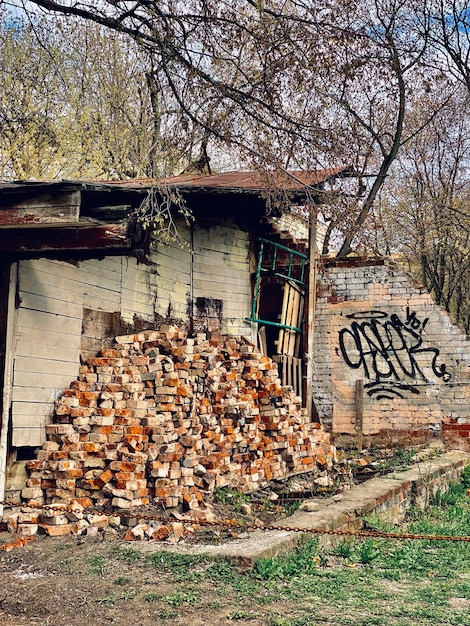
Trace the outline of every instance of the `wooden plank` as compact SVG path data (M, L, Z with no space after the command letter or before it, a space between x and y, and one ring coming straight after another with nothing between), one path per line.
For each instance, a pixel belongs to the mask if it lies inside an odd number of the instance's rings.
M182 259L191 256L190 249L190 235L188 234L187 238L183 236L182 238L186 243L185 245L171 244L162 244L160 241L156 246L152 246L150 250L150 258L153 262L155 256L172 257Z
M22 403L13 403L12 410L12 428L36 428L44 425L51 419L53 411L53 405L44 404Z
M18 402L54 403L56 399L62 395L64 388L34 387L20 387L16 386L13 390L12 395L12 400Z
M207 280L224 284L224 279L230 280L231 284L235 284L239 281L243 279L244 274L249 275L249 269L247 264L239 266L235 268L231 268L221 264L205 262L206 263L194 263L194 276L203 278L207 276Z
M224 317L230 318L231 317L240 317L240 316L244 318L249 316L251 309L251 294L240 291L236 299L237 293L232 294L232 298L229 300L224 298Z
M155 287L159 279L159 276L157 276L155 268L147 267L145 270L137 266L136 267L130 266L127 271L123 272L123 275L121 281L123 292L126 290L136 291L144 293L148 292L150 288Z
M191 252L189 248L181 248L170 246L162 246L157 249L152 251L150 255L150 261L157 266L166 265L173 261L176 268L181 270L185 267L189 266L191 259Z
M289 326L293 325L295 310L296 292L289 283L286 283L286 287L288 296L287 301L287 308L285 318L285 324ZM288 355L292 355L292 338L293 330L287 329L285 333L284 345L283 354Z
M298 327L299 320L300 304L300 295L299 291L291 286L291 289L293 294L292 303L291 301L292 306L290 314L291 314L291 326ZM289 350L288 354L292 356L296 356L295 347L298 333L291 330L289 334Z
M28 339L21 338L17 343L16 348L16 356L31 358L46 359L53 359L59 362L70 362L79 363L79 350L78 346L71 346L70 337L66 337L64 340L64 344L59 351L56 345L51 345L47 342L42 344L37 343L33 343Z
M76 278L77 283L82 286L82 289L87 290L90 286L95 289L108 290L112 292L119 292L121 284L122 278L121 272L108 272L104 271L101 274L84 271L82 272L80 269Z
M87 286L83 293L83 306L87 308L107 311L112 312L116 310L119 310L121 297L120 291L113 291L100 287Z
M258 328L258 343L261 354L266 356L267 354L266 330L266 329L265 325Z
M190 270L189 265L182 270L177 267L172 268L171 266L165 267L164 265L160 265L158 269L158 276L155 277L156 284L160 286L161 281L170 280L176 280L189 284L190 280Z
M63 317L56 314L52 314L44 312L20 308L18 315L18 326L20 331L25 329L34 330L44 330L48 331L53 329L54 332L61 333L68 335L81 335L81 320L75 318Z
M2 516L5 491L7 461L10 443L8 434L10 430L11 409L11 402L13 387L14 346L15 342L17 309L15 305L18 264L4 261L0 274L0 291L2 295L0 306L2 318L0 325L3 330L0 342L3 346L2 353L0 359L3 369L0 375L1 382L0 389L2 396L0 400L0 516Z
M72 378L78 375L79 362L70 362L53 359L40 359L21 356L17 356L15 360L15 372L28 372L42 374L60 374L64 376L69 376Z
M222 248L233 249L247 250L249 242L249 237L248 233L234 226L222 226L220 225L211 227L210 230L202 229L196 225L194 228L194 247L195 251L204 250L220 251Z
M279 377L280 377L282 386L291 386L294 390L296 394L302 397L302 387L303 383L302 378L302 362L299 358L286 355L278 355L273 355L273 361L278 364Z
M303 389L302 368L302 360L299 358L296 359L297 363L296 367L297 375L297 379L296 392L298 396L302 399L303 397Z
M306 314L306 323L304 347L306 354L306 372L305 395L305 406L311 421L316 413L313 397L314 357L314 340L316 305L316 270L317 248L317 211L315 206L312 202L309 206L309 259L307 289L307 295L305 304Z
M24 267L26 268L22 268L22 278L20 278L20 287L27 276L27 279L40 285L46 285L55 289L56 293L64 292L65 294L68 292L81 296L83 294L86 283L80 281L76 279L76 274L70 275L66 277L58 275L48 272L44 272ZM102 297L106 298L105 293Z
M290 283L288 286L289 291L289 295L288 308L286 318L288 326L293 326L296 321L296 311L297 293ZM289 329L287 333L286 342L286 347L285 354L292 357L293 345L293 336L296 332Z
M251 336L252 326L250 322L240 318L235 320L224 318L223 323L222 329L225 334L235 336Z
M40 273L40 280L52 285L57 284L57 280L60 280L60 284L66 288L68 281L78 286L74 289L71 285L69 289L75 291L82 291L83 285L89 285L100 286L104 288L109 285L119 284L121 273L121 265L111 264L107 263L106 257L102 260L93 260L83 261L73 264L61 261L55 261L46 259L30 260L21 261L21 269L29 270L33 277L37 279ZM108 286L109 288L115 291L116 287Z
M39 427L32 428L18 427L14 428L12 432L12 443L13 447L41 447L46 438L44 425Z
M204 262L205 259L214 259L218 265L224 265L228 267L240 267L248 265L248 246L241 248L228 248L221 245L219 249L197 248L195 249L193 257L195 262L199 263Z
M283 299L282 303L280 316L279 323L285 325L286 323L286 317L288 305L289 295L288 283L285 283L283 289ZM285 341L286 329L280 328L277 343L277 350L279 354L283 354L285 347L284 345Z
M122 304L121 312L122 318L130 323L135 320L135 316L146 321L150 322L154 320L154 313L153 304L151 303L146 307L130 301L127 301Z
M225 285L225 289L212 283L209 283L205 285L200 281L195 281L194 290L194 298L197 299L198 297L220 299L227 303L236 301L239 297L244 296L244 298L250 300L250 304L249 308L251 309L251 292L245 287L247 286L239 283L232 285Z
M118 291L120 287L120 282L122 278L122 268L116 267L118 271L114 271L107 270L103 265L102 272L98 266L79 266L76 281L86 286L92 286L96 288L107 289L114 291ZM95 271L90 271L92 269Z
M182 283L177 283L173 285L167 285L158 288L156 303L158 308L163 300L167 302L174 300L176 303L188 305L189 293L189 285L181 284Z
M21 307L24 309L29 309L35 311L39 311L74 318L81 319L83 310L81 303L50 298L40 295L34 295L20 290Z
M63 332L58 333L54 331L41 330L41 332L35 334L35 343L52 347L57 347L57 354L60 348L66 347L64 348L76 347L79 341L79 335L76 336L75 341L75 346L72 346L72 337ZM19 341L31 342L31 329L29 328L18 327L17 336Z
M248 247L243 248L238 248L228 247L221 244L217 248L211 249L204 247L199 248L195 247L193 256L193 260L197 263L202 263L207 259L213 260L219 265L225 265L229 267L246 266L248 263Z
M79 262L78 268L81 270L84 269L91 274L96 273L96 276L109 274L109 278L113 274L120 274L122 269L123 265L127 267L129 260L133 257L113 256L105 256L98 259L87 259Z
M357 444L357 451L362 453L363 443L363 412L364 390L364 381L361 379L356 380L355 393L355 421Z
M297 323L297 327L301 328L303 323L304 300L304 296L302 294L299 299L298 312ZM299 357L300 348L301 342L301 333L296 333L295 337L294 356Z
M55 374L45 374L28 372L16 371L14 373L13 382L14 386L23 387L32 387L36 386L41 388L48 387L51 389L64 389L69 388L71 381L77 379L78 373L78 366L76 376L71 376Z
M155 299L155 293L149 291L145 292L138 291L134 291L127 289L123 291L121 298L121 308L124 309L130 304L133 305L133 304L141 308L152 310Z
M219 249L221 244L231 247L244 240L242 235L245 235L245 239L247 234L233 224L221 225L213 225L208 229L200 227L196 224L194 227L194 240L195 246L208 247L206 246L214 245L214 249Z
M128 267L123 271L121 280L124 287L128 288L144 290L148 290L150 284L155 283L157 277L157 270L155 266L144 266L133 263L129 263Z
M52 266L48 271L44 271L44 262L38 260L36 268L32 261L21 261L19 271L20 289L24 284L28 286L27 290L36 293L30 286L35 284L39 287L43 285L49 286L55 289L57 294L58 290L65 290L70 293L82 293L82 286L77 284L76 277L77 268L70 267L68 276L61 276L60 273L54 274Z
M248 255L246 252L244 256L237 256L231 255L229 251L225 251L225 253L221 253L201 251L200 253L194 254L193 258L195 269L202 272L209 271L215 267L223 268L227 270L238 271L247 271L249 264Z
M79 219L80 197L80 191L71 192L36 193L27 195L22 194L3 198L7 205L3 205L0 214L0 226L37 225L50 226L56 224L76 223Z
M18 252L41 253L61 251L65 252L87 250L115 250L130 251L131 242L127 235L127 226L122 224L108 224L104 225L82 226L55 229L15 228L0 228L0 248L5 252Z
M34 279L29 275L23 272L19 284L20 298L22 299L24 294L28 294L35 295L61 302L69 302L73 301L77 304L81 304L81 295L67 289L58 289L56 285L48 285L41 281L39 276Z

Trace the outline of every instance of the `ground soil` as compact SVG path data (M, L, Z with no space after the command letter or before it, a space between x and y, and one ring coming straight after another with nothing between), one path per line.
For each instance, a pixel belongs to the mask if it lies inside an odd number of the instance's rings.
M27 545L10 551L0 550L0 625L5 626L73 626L134 625L166 624L192 626L211 624L240 624L248 622L253 626L265 625L272 622L257 617L256 611L250 613L245 598L239 606L236 589L230 597L219 598L217 584L211 581L201 585L204 596L193 602L191 594L175 596L175 579L168 570L159 570L151 556L162 550L162 543L145 541L128 543L122 541L124 529L113 534L100 533L97 537L72 537L55 538L38 535ZM234 519L268 524L279 523L292 509L293 503L299 501L299 490L308 478L297 477L291 480L288 491L283 484L255 495L249 500L235 496L223 497L214 504L218 519ZM187 538L187 542L224 543L237 534L229 530L201 527L192 537ZM17 539L17 535L0 532L0 545ZM274 603L274 607L281 616L288 608ZM329 493L340 488L336 483L328 487ZM317 490L316 497L322 497L322 492Z
M164 582L152 568L132 566L127 562L114 559L110 556L110 550L117 544L99 539L80 541L70 538L49 538L37 536L33 542L24 547L0 556L0 569L2 582L0 594L0 623L5 626L34 626L39 625L76 626L86 624L90 626L110 624L158 624L149 603L134 596L136 590L149 589L158 589L158 593L163 595L172 591L172 587ZM116 583L120 580L130 579L124 586ZM193 625L207 623L195 619Z

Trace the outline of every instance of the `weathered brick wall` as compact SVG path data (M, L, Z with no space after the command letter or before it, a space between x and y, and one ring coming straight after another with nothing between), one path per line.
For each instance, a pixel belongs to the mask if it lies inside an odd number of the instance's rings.
M363 433L366 441L371 436L381 443L393 443L411 437L423 438L441 429L443 421L466 422L470 414L469 399L470 343L444 311L436 305L425 289L418 286L402 271L392 263L360 261L356 259L343 263L333 262L322 267L319 274L316 326L316 349L313 387L316 405L323 423L329 425L335 435L356 436L356 380L364 382L363 407Z

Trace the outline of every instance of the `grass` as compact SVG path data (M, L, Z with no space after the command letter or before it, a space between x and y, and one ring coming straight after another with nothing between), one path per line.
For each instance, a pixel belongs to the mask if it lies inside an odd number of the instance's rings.
M207 555L190 555L160 551L149 554L132 548L114 548L102 556L89 561L89 573L108 578L115 588L96 601L101 605L109 606L137 602L144 604L157 621L184 620L188 614L195 617L209 614L213 623L256 623L263 626L459 626L470 624L470 543L423 540L401 540L370 537L362 540L347 538L341 540L336 546L324 549L317 539L308 539L292 553L258 561L252 571L242 572L228 562L213 560ZM464 536L470 536L470 498L466 493L467 486L463 483L451 487L447 493L438 492L428 511L412 510L402 530L412 533ZM371 518L367 527L382 530L398 530ZM139 570L144 581L149 580L155 587L134 583ZM116 576L115 564L126 567L120 578ZM469 471L466 480L470 481Z
M92 556L89 560L89 566L88 570L90 574L97 575L103 575L105 571L106 567L107 560L105 556L101 555Z
M230 503L235 511L240 512L243 506L250 503L250 496L235 490L233 490L227 487L222 488L216 488L214 491L214 502L225 503Z
M133 598L137 595L137 591L131 590L132 591L125 592L117 596L113 595L110 595L96 600L98 604L112 605L121 600L125 600L126 601Z

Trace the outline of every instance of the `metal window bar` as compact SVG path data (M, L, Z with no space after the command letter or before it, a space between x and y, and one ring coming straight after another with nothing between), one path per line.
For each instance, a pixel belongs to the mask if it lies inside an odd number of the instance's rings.
M259 300L262 275L270 272L275 276L289 280L302 286L305 286L305 270L308 260L307 256L280 244L268 240L263 238L259 238L260 245L256 275L254 293L251 314L249 320L255 322L279 328L301 332L300 328L258 318ZM279 249L289 254L289 260L287 273L280 272L277 265ZM273 247L273 259L270 270L263 268L264 251L267 246ZM298 258L301 262L300 273L300 278L294 278L292 275L294 258Z

